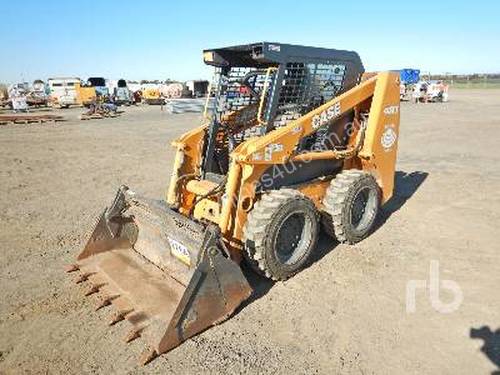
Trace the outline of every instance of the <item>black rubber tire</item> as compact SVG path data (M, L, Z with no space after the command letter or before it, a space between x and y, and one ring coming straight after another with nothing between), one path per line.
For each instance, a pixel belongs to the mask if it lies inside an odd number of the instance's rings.
M316 247L320 228L319 213L312 201L300 192L292 189L280 189L263 194L260 200L255 203L253 209L249 212L244 230L245 258L252 268L258 273L274 280L286 280L307 266ZM275 246L280 242L283 246ZM289 251L290 245L294 249ZM291 244L286 242L291 240Z
M342 243L354 244L364 239L372 232L378 213L380 206L380 189L374 177L370 174L359 170L352 169L342 171L332 180L323 200L323 204L325 210L322 214L323 227L327 233ZM353 214L357 217L355 204L359 204L363 205L359 222L353 223ZM366 202L363 203L366 196Z

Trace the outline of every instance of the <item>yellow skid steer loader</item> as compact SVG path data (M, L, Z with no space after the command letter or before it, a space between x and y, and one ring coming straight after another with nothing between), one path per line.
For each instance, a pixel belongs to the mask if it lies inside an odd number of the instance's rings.
M150 343L141 361L146 363L158 355L172 349L188 338L229 317L241 303L251 295L252 290L240 268L240 263L245 262L257 272L275 280L287 279L308 265L314 255L320 227L340 242L355 243L365 238L373 228L379 207L391 197L393 190L399 123L399 74L391 72L366 74L360 59L355 52L263 42L204 51L204 61L216 68L211 88L214 99L206 110L204 123L183 135L173 143L177 150L169 188L164 200L148 200L125 186L120 187L114 201L100 216L94 231L76 263L68 267L67 271L78 273L76 282L88 284L85 295L98 294L98 307L113 305L117 310L110 323L126 320L133 326L125 341L142 336Z

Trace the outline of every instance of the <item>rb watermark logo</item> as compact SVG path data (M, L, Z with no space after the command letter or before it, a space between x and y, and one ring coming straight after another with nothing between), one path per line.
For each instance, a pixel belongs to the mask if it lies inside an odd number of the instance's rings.
M463 301L463 294L461 289L455 281L451 280L440 280L439 269L439 261L435 260L431 260L430 267L429 281L423 280L409 280L406 286L406 313L416 313L416 289L428 289L431 306L440 313L447 314L456 311L460 306ZM451 302L445 303L440 299L440 288L447 290L453 294L453 299Z

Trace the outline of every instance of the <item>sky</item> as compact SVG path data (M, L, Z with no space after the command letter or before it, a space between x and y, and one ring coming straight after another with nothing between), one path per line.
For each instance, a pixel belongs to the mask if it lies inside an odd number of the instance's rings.
M265 41L352 50L359 53L367 71L386 70L405 68L420 68L423 72L440 73L476 73L500 72L500 2L480 0L472 1L354 1L281 0L221 1L162 1L138 0L22 1L2 1L0 15L0 32L2 42L0 49L0 82L13 82L58 76L101 76L112 79L169 79L183 80L209 78L212 70L202 63L202 49Z

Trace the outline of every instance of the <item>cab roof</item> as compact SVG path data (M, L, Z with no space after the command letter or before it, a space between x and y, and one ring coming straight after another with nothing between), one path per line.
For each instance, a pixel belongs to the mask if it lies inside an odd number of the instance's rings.
M312 47L271 42L259 42L249 44L203 50L205 64L221 67L227 66L240 67L268 67L290 62L309 62L334 61L338 62L342 61L349 62L357 66L360 71L364 71L363 65L359 56L356 52L352 51Z

